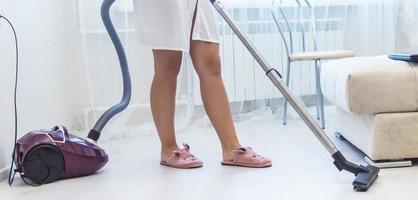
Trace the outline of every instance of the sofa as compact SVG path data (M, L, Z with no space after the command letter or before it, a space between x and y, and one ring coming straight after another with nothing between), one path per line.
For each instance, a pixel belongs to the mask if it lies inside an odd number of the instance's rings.
M321 87L324 97L329 101L336 105L336 118L335 131L339 133L347 140L367 155L373 161L383 161L400 160L414 158L418 158L418 65L400 61L395 61L390 59L386 56L378 56L376 57L358 57L342 59L328 62L323 64L321 68Z

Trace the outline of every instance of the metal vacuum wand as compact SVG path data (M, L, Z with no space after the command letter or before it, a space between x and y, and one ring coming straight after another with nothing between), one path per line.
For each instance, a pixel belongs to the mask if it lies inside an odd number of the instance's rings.
M240 30L236 24L228 14L219 0L210 0L214 7L242 42L247 49L266 73L267 76L286 99L322 144L334 159L334 164L340 171L345 170L355 174L356 178L353 183L354 189L358 191L366 191L376 178L378 175L379 169L372 166L365 166L357 165L346 160L340 151L336 147L320 126L316 122L310 114L304 109L302 104L298 102L296 96L293 95L290 90L282 81L282 76L276 69L272 67L257 49L250 41Z

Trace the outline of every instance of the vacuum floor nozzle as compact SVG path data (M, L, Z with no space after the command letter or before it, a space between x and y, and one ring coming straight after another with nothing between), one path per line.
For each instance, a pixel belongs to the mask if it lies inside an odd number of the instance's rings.
M370 186L371 186L378 176L380 169L378 168L370 165L365 167L368 169L367 172L359 172L356 176L355 180L353 182L353 186L355 191L358 191L363 192L367 191Z
M334 162L335 165L340 171L345 170L351 173L355 174L355 179L353 182L353 186L355 191L364 192L368 190L368 189L372 184L378 176L380 169L374 166L368 165L367 166L361 165L357 165L345 159L341 152L337 151L332 157L335 159Z

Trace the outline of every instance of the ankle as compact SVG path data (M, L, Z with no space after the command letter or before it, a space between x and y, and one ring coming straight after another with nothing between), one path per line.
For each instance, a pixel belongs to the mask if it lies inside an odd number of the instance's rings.
M175 151L179 149L180 149L177 144L173 144L169 145L165 145L161 147L161 160L167 160L173 153Z
M232 151L234 150L242 147L241 144L237 143L230 143L228 144L222 144L222 150L225 151Z
M233 160L233 151L242 147L238 142L237 144L229 145L222 145L223 160Z

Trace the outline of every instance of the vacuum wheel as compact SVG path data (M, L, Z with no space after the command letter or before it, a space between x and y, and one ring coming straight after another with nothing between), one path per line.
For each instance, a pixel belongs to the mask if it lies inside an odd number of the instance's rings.
M58 179L64 170L64 160L62 155L60 151L56 147L49 145L41 145L32 149L27 155L23 163L23 171L25 176L31 181L37 184L43 184L52 182Z

